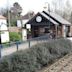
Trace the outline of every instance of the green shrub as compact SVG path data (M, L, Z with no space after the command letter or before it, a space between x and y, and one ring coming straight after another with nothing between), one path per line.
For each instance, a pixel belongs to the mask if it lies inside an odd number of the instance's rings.
M48 50L44 47L40 45L36 45L38 46L35 46L35 49L33 46L33 50L31 52L35 51L37 53L35 55L37 59L37 62L41 67L47 65L49 60L50 54Z
M10 41L14 41L12 42L17 41L21 40L21 35L16 32L10 32Z
M65 39L59 39L57 40L46 42L36 45L29 49L22 51L16 52L16 53L2 59L1 58L0 65L0 72L38 72L36 71L47 65L49 65L55 61L57 59L62 57L72 51L72 46L70 41Z

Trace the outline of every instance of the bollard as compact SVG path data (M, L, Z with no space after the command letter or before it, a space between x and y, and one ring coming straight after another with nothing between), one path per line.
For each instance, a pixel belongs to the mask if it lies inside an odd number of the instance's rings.
M17 50L18 52L18 42L16 42Z
M9 46L10 48L11 44L9 41Z
M30 39L29 41L29 49L30 47Z
M1 47L0 49L0 59L1 57Z
M1 52L2 44L0 44L0 59L1 57Z

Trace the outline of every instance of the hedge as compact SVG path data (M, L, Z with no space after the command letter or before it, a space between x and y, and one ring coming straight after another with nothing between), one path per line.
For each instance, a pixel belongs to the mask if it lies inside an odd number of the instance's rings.
M58 59L71 52L72 50L72 46L70 41L66 39L57 39L59 40L54 40L47 42L42 43L34 46L29 49L27 49L23 51L19 51L13 54L3 58L0 60L0 72L36 72L40 69L51 64L57 59Z
M11 32L9 33L10 37L10 41L14 41L13 42L17 41L21 41L21 35L19 33L15 32Z

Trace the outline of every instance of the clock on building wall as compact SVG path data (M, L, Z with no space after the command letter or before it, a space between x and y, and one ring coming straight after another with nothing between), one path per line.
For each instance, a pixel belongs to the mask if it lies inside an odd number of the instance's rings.
M42 17L41 16L37 16L36 19L37 22L41 22L42 21Z

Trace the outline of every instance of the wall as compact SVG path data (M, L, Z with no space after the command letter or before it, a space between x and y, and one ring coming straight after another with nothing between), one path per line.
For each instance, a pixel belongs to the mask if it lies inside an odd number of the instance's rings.
M9 32L21 32L21 28L17 27L8 27Z
M17 27L21 27L19 28L24 27L24 24L29 20L27 19L23 20L22 21L22 26L21 24L21 20L17 20Z
M8 42L9 42L9 32L7 27L7 23L5 19L0 19L0 31L1 43Z
M0 26L2 24L6 24L7 26L7 21L4 19L0 19Z
M22 39L23 41L27 40L27 30L26 29L22 29Z

